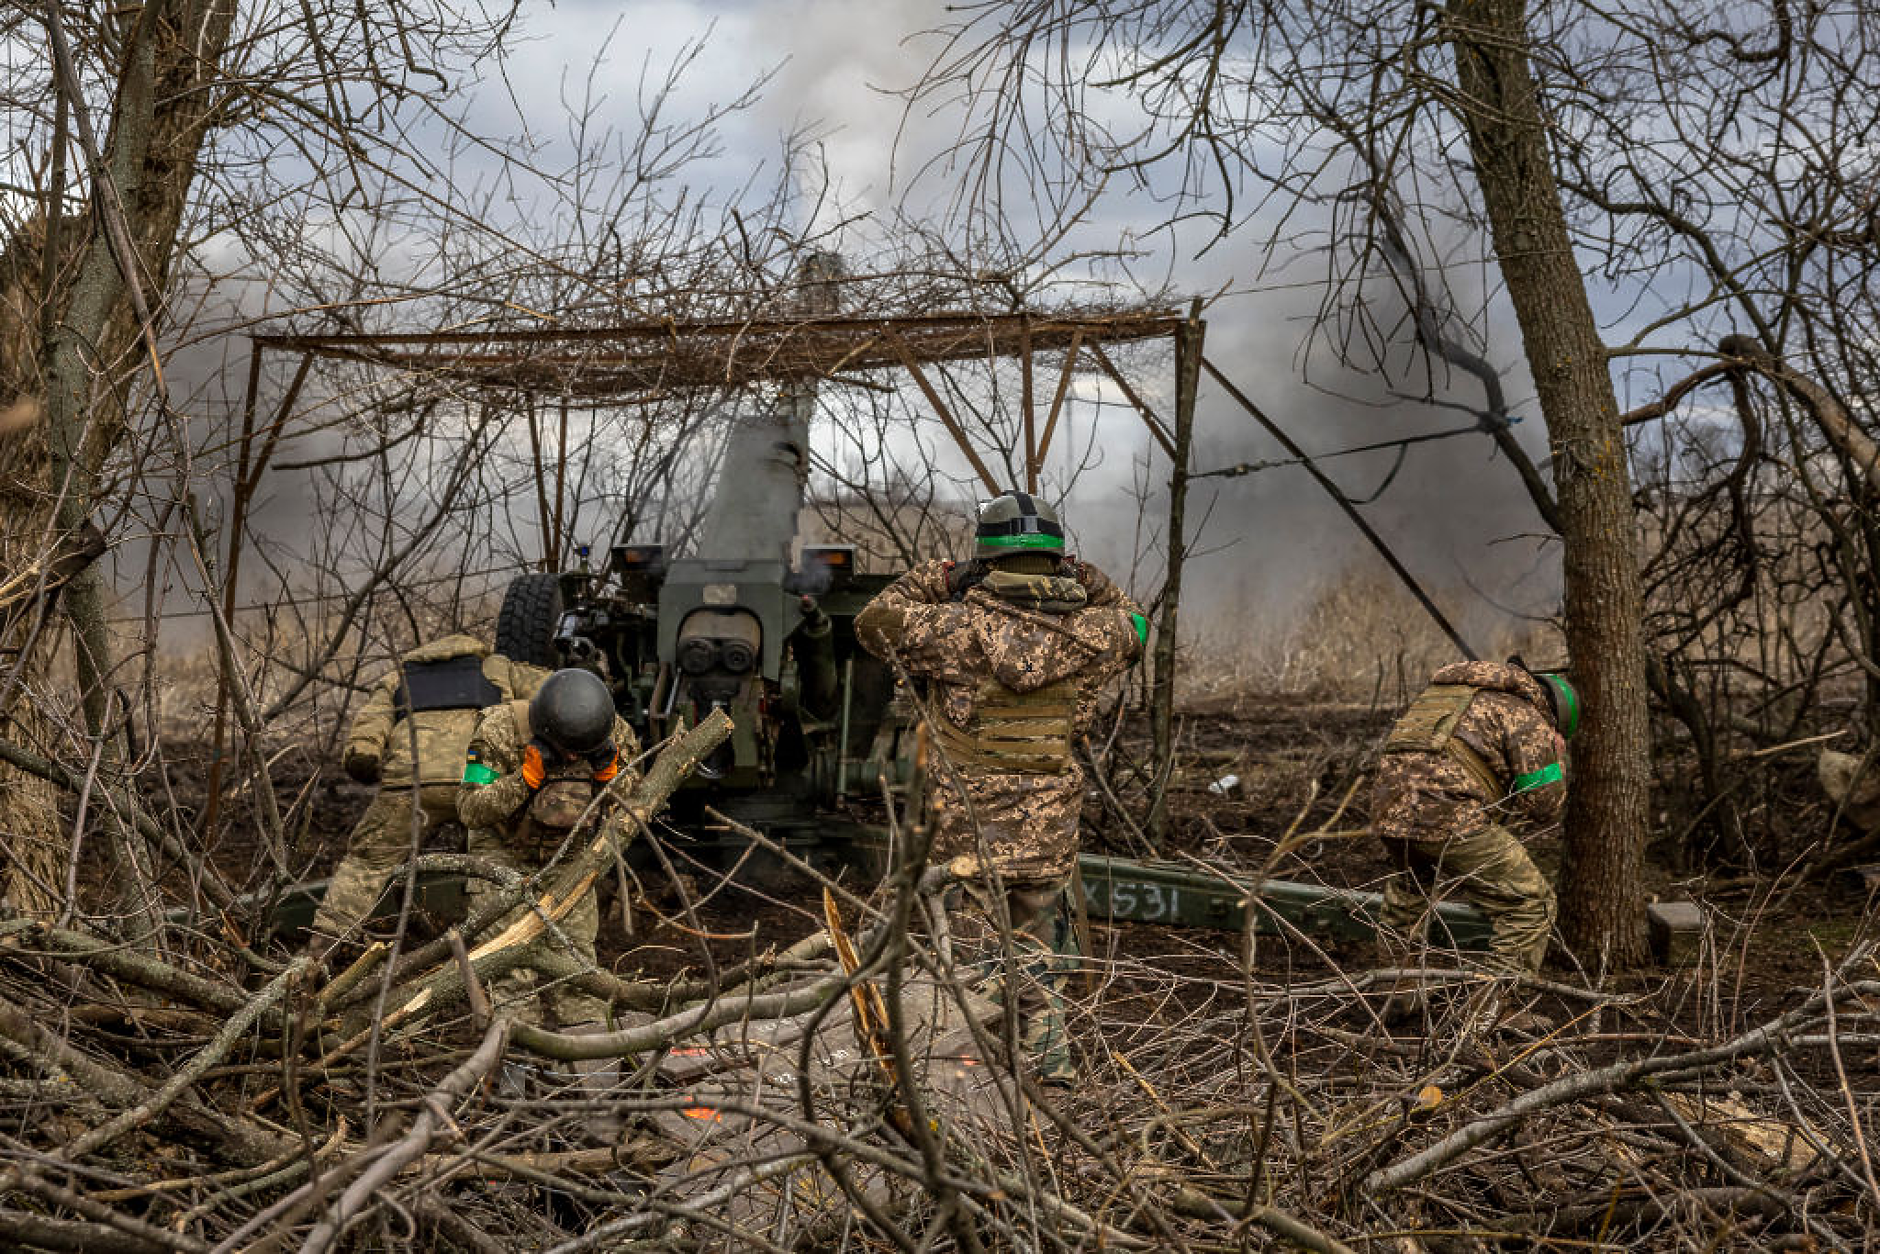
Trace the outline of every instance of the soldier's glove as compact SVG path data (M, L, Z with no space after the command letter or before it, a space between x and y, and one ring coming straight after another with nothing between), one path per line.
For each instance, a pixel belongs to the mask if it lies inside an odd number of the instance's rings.
M587 761L592 770L592 778L596 783L605 784L610 783L619 774L619 752L613 742L609 741L587 755Z
M552 749L538 739L530 742L523 751L521 773L525 783L531 790L538 790L547 778L546 759L544 755L544 749L548 749L550 758L557 756Z
M347 752L343 759L343 768L349 776L360 783L371 784L379 782L381 772L381 763L379 755L357 752Z

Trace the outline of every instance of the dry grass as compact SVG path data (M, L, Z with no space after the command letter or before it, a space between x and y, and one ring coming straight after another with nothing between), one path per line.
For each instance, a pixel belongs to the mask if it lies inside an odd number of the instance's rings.
M1197 624L1186 647L1186 667L1180 682L1184 697L1205 699L1257 693L1391 705L1406 703L1438 667L1458 659L1458 651L1413 596L1388 573L1366 564L1322 581L1293 608L1281 607L1247 619L1224 612ZM1477 621L1464 624L1465 632L1488 658L1520 653L1535 665L1556 664L1565 657L1558 633L1550 624L1503 616L1491 627ZM1431 592L1441 605L1452 607L1480 601L1467 590L1439 589Z

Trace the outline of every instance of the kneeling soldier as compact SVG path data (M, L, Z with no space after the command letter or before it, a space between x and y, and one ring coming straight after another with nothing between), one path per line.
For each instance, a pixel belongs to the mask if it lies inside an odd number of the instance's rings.
M479 716L462 772L456 812L469 831L468 851L528 876L545 867L610 783L629 789L634 781L627 762L638 750L629 725L617 716L608 685L589 670L565 669L552 674L529 701L513 701L488 707ZM498 1011L516 1020L541 1024L538 994L547 1001L550 1022L564 1030L602 1022L608 1009L602 1000L563 983L546 986L533 966L518 966L493 981L489 991ZM599 910L591 890L557 924L577 960L593 965ZM472 910L497 886L473 879L470 892ZM618 807L604 802L606 813L595 816L601 824L623 821ZM533 907L526 901L498 925L503 928Z
M321 955L353 932L375 906L391 873L414 853L413 826L417 823L419 840L456 816L456 794L465 755L479 711L495 702L531 697L549 672L492 653L489 646L470 634L452 634L404 653L398 667L380 678L352 724L344 750L343 767L354 779L379 785L376 796L357 825L312 924L311 950Z
M1371 824L1398 873L1386 882L1379 954L1392 965L1405 965L1404 943L1420 944L1438 877L1455 877L1460 894L1483 911L1492 925L1490 965L1507 974L1537 974L1544 958L1556 913L1555 892L1506 824L1518 819L1541 824L1557 820L1565 800L1564 747L1579 725L1580 707L1575 689L1560 674L1535 674L1513 662L1462 662L1441 668L1393 728L1383 745L1372 796ZM1386 1013L1398 1018L1415 1007L1414 996L1394 996Z

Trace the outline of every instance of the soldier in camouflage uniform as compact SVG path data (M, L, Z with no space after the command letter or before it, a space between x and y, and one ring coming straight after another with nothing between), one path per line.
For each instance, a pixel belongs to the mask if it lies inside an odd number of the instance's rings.
M347 852L335 871L312 926L312 947L322 953L351 934L375 906L391 873L412 855L414 818L420 839L455 818L456 795L465 755L479 710L496 702L530 697L549 672L493 654L489 646L470 634L453 634L417 647L401 657L399 666L379 678L351 727L344 750L343 768L358 781L378 784L378 792L350 837Z
M1380 939L1384 958L1402 966L1404 940L1419 943L1438 877L1454 878L1462 896L1485 912L1492 924L1491 964L1506 973L1538 973L1557 913L1553 889L1507 825L1518 820L1539 825L1557 820L1565 800L1564 747L1580 721L1578 695L1561 675L1533 673L1514 662L1462 662L1443 667L1393 728L1383 747L1372 794L1371 825L1399 873L1387 881ZM1410 1008L1408 1000L1398 999L1395 1012Z
M1063 1018L1063 921L1058 904L1075 866L1085 781L1071 749L1095 715L1100 689L1139 658L1147 626L1136 605L1097 568L1064 555L1063 531L1053 511L1026 494L1012 491L986 504L979 517L975 562L932 562L916 567L878 595L855 619L857 638L869 652L897 662L924 685L933 750L927 799L935 859L972 855L981 874L966 884L968 911L956 913L962 947L1000 951L987 968L1002 968L1007 933L1018 967L1017 1009L1023 1046L1047 1082L1068 1082L1076 1077ZM995 977L987 987L1002 998L1011 980Z
M483 710L472 735L456 800L457 815L469 830L468 851L527 876L539 871L555 855L604 789L618 780L614 795L623 795L635 782L630 760L637 754L637 741L629 725L617 716L607 684L590 671L566 668L547 678L530 701L511 701ZM490 994L497 1008L515 1020L542 1023L539 999L547 1002L549 1020L566 1031L604 1022L608 1008L601 999L566 985L542 985L538 971L521 965L491 981ZM592 965L599 908L591 891L556 924L577 957ZM619 808L604 800L595 821L609 825L625 821ZM470 890L472 911L497 886L473 879ZM498 931L531 908L524 903L498 925Z

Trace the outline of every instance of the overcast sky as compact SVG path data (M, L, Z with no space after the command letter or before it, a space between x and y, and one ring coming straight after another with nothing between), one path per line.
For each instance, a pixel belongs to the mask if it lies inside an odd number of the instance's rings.
M774 180L787 136L814 135L832 190L824 212L927 215L954 195L956 177L935 161L958 135L959 114L926 103L909 112L896 92L916 81L937 47L927 33L947 18L944 3L846 0L748 4L563 0L553 6L530 2L504 59L486 63L469 91L468 131L500 138L530 137L548 169L568 150L566 101L602 95L602 117L628 133L639 128L639 84L700 40L704 48L666 106L669 117L702 116L769 74L756 106L722 123L722 152L686 177L725 196L746 183ZM1138 268L1148 285L1209 295L1207 354L1307 449L1320 452L1458 426L1467 420L1454 411L1392 400L1378 380L1341 368L1322 352L1308 362L1301 351L1320 301L1324 261L1303 252L1263 279L1260 255L1275 224L1258 218L1198 256L1209 230L1157 231L1168 211L1148 195L1124 190L1103 198L1070 246L1128 246L1150 252ZM1517 480L1484 437L1414 447L1367 516L1459 619L1487 636L1514 611L1550 613L1559 593L1554 550L1527 539L1540 525ZM1190 575L1191 619L1213 635L1280 625L1314 590L1337 581L1355 557L1370 560L1359 533L1298 467L1199 483L1189 509L1204 553ZM1067 520L1087 555L1113 567L1127 566L1136 525L1122 492L1142 474L1165 483L1168 467L1126 406L1078 404L1075 399L1116 398L1089 377L1078 383L1068 424L1100 457L1065 505ZM1284 456L1219 389L1204 383L1197 412L1196 469ZM1507 394L1528 419L1518 431L1532 450L1545 446L1509 317L1487 355L1508 368ZM1369 497L1393 470L1395 455L1382 453L1334 460L1326 468L1355 497ZM1166 380L1146 380L1144 393L1166 405ZM1000 206L1014 224L1028 221L1029 204Z
M916 212L952 190L943 174L910 180L957 134L958 116L924 107L909 115L892 91L915 81L936 47L920 34L946 19L943 4L821 0L808 4L567 3L533 14L536 38L511 57L510 77L545 93L585 77L600 35L619 19L602 77L617 76L624 110L643 57L657 65L690 40L706 37L710 73L687 81L678 103L701 110L728 88L776 72L757 108L728 126L722 177L735 182L757 162L775 162L782 137L807 127L818 135L840 203L886 213L911 193ZM1208 310L1208 355L1311 451L1458 426L1466 417L1414 404L1388 403L1377 381L1339 370L1326 358L1311 363L1319 389L1306 386L1301 347L1321 294L1303 281L1322 272L1318 260L1303 256L1275 281L1256 277L1266 232L1257 221L1197 259L1200 231L1185 239L1150 231L1162 210L1145 197L1119 195L1101 203L1086 239L1114 241L1127 236L1157 251L1145 274L1187 292L1232 291ZM1389 490L1366 514L1420 574L1458 598L1457 612L1487 622L1500 612L1465 590L1470 581L1526 610L1551 610L1557 587L1551 556L1510 538L1539 528L1518 482L1484 437L1414 447ZM1363 548L1357 532L1298 469L1274 469L1240 479L1209 481L1190 515L1209 519L1201 541L1214 547L1195 578L1196 599L1246 622L1248 611L1295 598ZM1069 519L1091 554L1121 562L1131 529L1112 507L1148 442L1129 413L1105 410L1104 465L1067 504ZM1284 455L1217 388L1203 387L1195 464L1200 468ZM1336 460L1327 467L1354 496L1369 495L1392 468L1392 454ZM1518 404L1530 395L1516 337L1509 333L1488 355L1510 368L1509 392ZM1530 448L1545 448L1541 423L1533 413L1521 431ZM1023 206L1007 205L1008 215L1022 221Z

